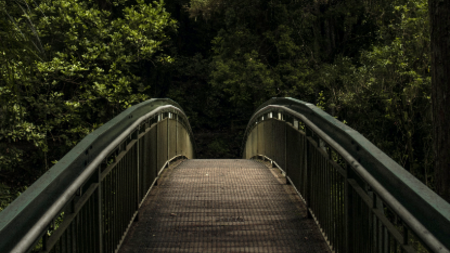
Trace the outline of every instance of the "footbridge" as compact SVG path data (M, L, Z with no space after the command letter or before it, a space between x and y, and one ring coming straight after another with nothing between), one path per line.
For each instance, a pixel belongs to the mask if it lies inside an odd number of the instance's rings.
M353 253L442 252L450 253L450 205L429 189L357 132L311 104L291 98L273 98L259 107L249 121L242 146L242 159L226 160L195 160L195 145L188 119L179 105L170 99L151 99L128 109L86 137L0 214L0 252L257 252L349 252Z

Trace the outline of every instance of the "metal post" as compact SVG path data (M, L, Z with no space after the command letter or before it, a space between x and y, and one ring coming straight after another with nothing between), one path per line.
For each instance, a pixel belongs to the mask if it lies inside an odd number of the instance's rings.
M345 168L344 169L346 170L345 177L344 189L345 211L345 244L346 252L349 253L353 253L352 240L353 237L352 232L353 232L351 228L352 226L352 215L353 217L352 208L352 201L353 199L351 187L348 181L351 176L349 175L351 172L350 165L346 164Z
M255 153L256 157L257 158L259 153L258 146L259 133L258 128L258 120L256 123L255 129L256 127L256 155Z
M288 173L287 150L287 130L286 121L283 125L285 129L284 130L284 167L286 183L288 185L290 185L290 181L288 179Z
M179 153L178 149L179 143L178 128L179 128L178 115L179 114L176 114L176 151L175 153L178 157Z
M135 221L138 221L139 219L139 213L140 193L140 161L140 141L139 136L140 130L140 126L139 126L137 131L136 138L136 144L135 142L136 148L136 171L137 175L136 176L136 190L137 192L136 205L137 215L136 213Z
M159 149L157 148L158 146L158 132L159 122L158 120L155 126L155 132L156 130L155 139L156 137L155 144L156 142L155 146L156 148L155 148L154 152L156 153L154 157L155 157L155 163L154 161L155 167L155 176L154 185L157 186L158 184L158 151Z
M170 111L167 115L167 136L166 140L167 144L167 154L166 159L167 163L167 167L169 167L169 163L168 159L169 161L170 147L169 149L170 143L170 135L169 131L170 127L169 129L170 117Z
M101 171L101 165L97 170L97 184L98 182L97 189L97 210L98 208L97 216L98 222L97 227L98 231L98 252L101 253L103 252L103 226L102 222L103 218L102 209L102 193L101 188L102 190Z
M306 137L305 146L305 176L306 180L305 193L305 198L307 209L307 218L312 219L312 215L310 210L311 202L311 152L308 138L312 135L311 131L309 128L305 128L305 139Z
M272 128L271 137L271 143L275 144L273 143L275 143L274 128L274 120L272 120L272 121L271 125L272 123L271 130ZM272 159L275 159L274 154L274 149L272 145L272 151L271 153ZM274 165L273 160L271 160L271 164L273 166L271 166L272 168L275 167L275 163Z

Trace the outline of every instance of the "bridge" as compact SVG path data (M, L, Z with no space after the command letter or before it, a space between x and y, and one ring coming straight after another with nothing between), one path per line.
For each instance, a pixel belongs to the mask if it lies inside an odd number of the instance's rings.
M169 99L151 99L128 109L87 136L0 214L0 252L340 252L381 252L450 252L450 204L442 199L357 132L311 104L291 98L273 98L259 107L248 122L242 147L242 160L195 160L195 145L188 118L178 104Z

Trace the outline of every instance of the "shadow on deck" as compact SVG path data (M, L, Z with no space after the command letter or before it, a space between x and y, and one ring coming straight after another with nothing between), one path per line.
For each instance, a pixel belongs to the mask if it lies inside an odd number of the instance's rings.
M328 247L314 221L307 218L306 208L292 186L286 184L285 178L278 169L269 168L268 164L251 160L185 160L168 167L157 184L152 190L141 208L139 221L133 224L119 252L123 253L136 252L287 252L330 252Z

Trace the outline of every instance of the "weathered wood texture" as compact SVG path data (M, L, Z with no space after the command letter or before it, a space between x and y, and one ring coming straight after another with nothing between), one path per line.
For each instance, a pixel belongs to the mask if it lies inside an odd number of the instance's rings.
M133 252L289 252L329 252L328 247L313 220L307 218L305 207L291 186L285 184L285 179L278 170L268 168L264 163L248 160L186 160L176 167L165 171L157 186L153 189L142 208L139 221L134 223L120 251L124 253Z

